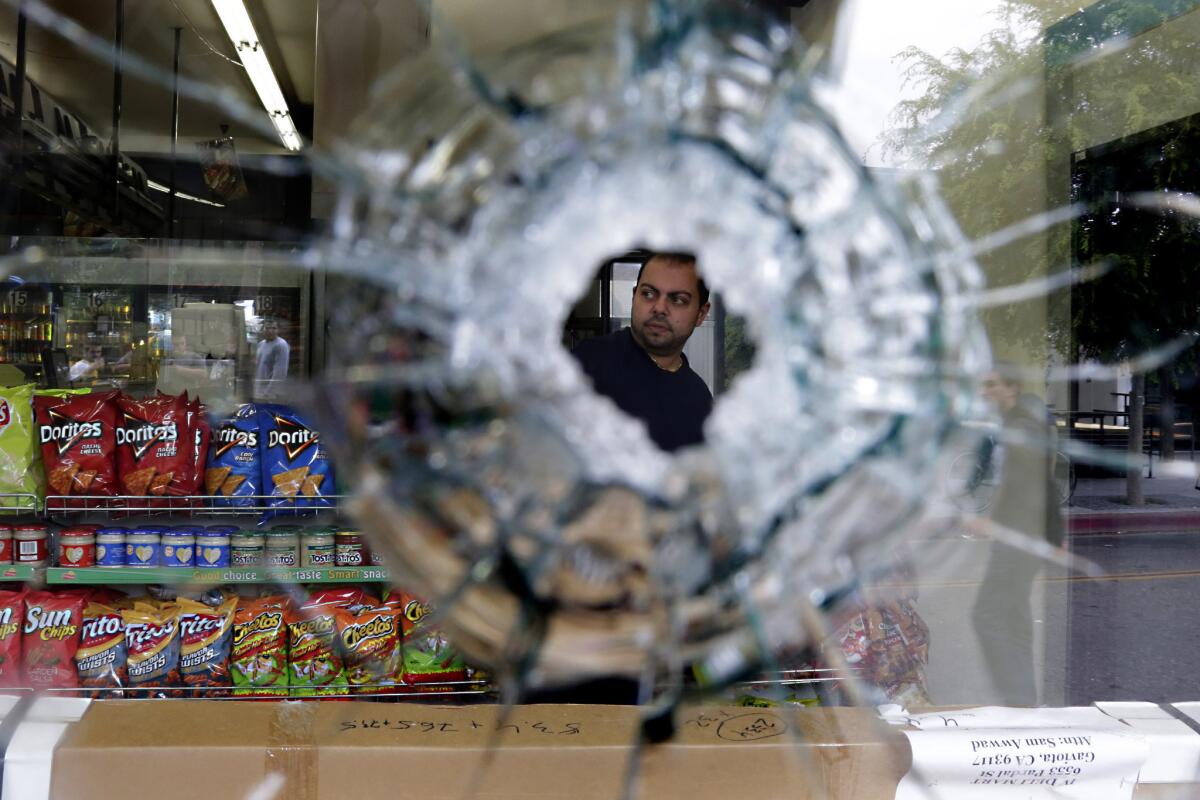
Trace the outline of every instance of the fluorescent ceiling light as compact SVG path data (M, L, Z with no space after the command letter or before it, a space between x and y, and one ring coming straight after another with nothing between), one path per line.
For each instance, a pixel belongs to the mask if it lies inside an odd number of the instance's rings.
M174 196L187 200L216 207L223 208L224 204L191 195L187 193L176 191ZM169 187L153 180L148 180L147 183L149 188L160 192L169 193L170 191Z
M214 7L261 101L286 148L295 151L301 150L301 140L292 120L286 102L242 0L211 0Z

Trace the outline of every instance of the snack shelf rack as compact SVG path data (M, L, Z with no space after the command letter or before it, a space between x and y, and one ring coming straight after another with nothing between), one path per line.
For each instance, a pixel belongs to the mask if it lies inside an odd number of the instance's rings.
M0 515L6 516L13 515L36 515L41 512L42 506L37 495L22 493L0 493Z
M45 570L46 583L52 585L127 585L148 584L193 585L257 584L272 583L288 585L300 584L351 583L389 583L389 572L383 567L321 567L299 568L243 567L218 568L122 567L95 567L81 568L53 567Z
M270 700L284 701L309 700L361 700L407 702L434 701L444 703L449 699L456 698L477 702L498 696L496 687L484 679L470 679L462 681L449 681L425 684L417 684L396 690L373 690L355 693L343 686L339 692L315 696L292 694L287 690L278 695L268 695L260 688L260 694L234 694L231 686L184 686L141 688L122 687L76 688L52 688L35 690L27 688L3 689L5 694L43 694L51 696L90 696L94 699L165 699L158 695L165 695L171 699Z
M41 582L43 570L26 564L4 564L0 566L0 582Z
M47 495L44 504L44 513L48 516L94 515L115 518L134 516L171 516L198 517L251 515L272 512L282 517L309 516L336 513L338 504L348 497L344 495L325 495L319 498L256 495L231 498L205 495L189 496L144 496L122 495L117 496Z

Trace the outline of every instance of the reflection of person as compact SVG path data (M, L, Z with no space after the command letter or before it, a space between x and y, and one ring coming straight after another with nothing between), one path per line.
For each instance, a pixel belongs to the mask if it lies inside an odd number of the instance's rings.
M695 328L702 323L709 311L709 291L698 274L695 257L680 253L657 253L644 261L634 288L630 327L609 335L580 342L573 352L598 393L609 397L622 411L645 422L652 440L666 452L703 442L703 425L713 406L712 396L702 379L690 367L682 349Z
M69 381L73 383L89 379L95 379L99 377L99 371L106 364L100 347L89 347L84 357L71 364L69 371Z
M275 397L287 376L290 351L288 343L278 335L278 326L274 320L269 320L264 323L262 340L258 344L256 354L255 393L258 398Z
M983 395L1002 413L1002 428L997 458L998 486L991 512L991 523L1058 547L1063 544L1064 528L1057 501L1057 492L1053 478L1053 436L1044 414L1035 415L1021 398L1018 382L993 371L983 381ZM1036 679L1033 660L1032 587L1043 562L1038 556L1007 544L993 541L985 576L973 610L973 623L990 674L1003 703L1015 706L1037 705Z

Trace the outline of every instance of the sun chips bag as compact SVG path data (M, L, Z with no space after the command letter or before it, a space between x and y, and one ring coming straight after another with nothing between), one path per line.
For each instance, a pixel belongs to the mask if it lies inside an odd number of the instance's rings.
M85 596L74 592L53 593L44 591L33 591L26 594L22 646L25 683L35 689L78 687L78 682L74 659L78 649Z
M25 590L17 591L0 590L0 688L14 688L22 685L22 634Z

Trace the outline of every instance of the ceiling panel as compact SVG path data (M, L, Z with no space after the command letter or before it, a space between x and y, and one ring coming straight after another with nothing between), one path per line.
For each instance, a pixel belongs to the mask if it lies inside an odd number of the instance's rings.
M171 95L170 91L174 28L182 28L180 75L229 91L256 112L264 125L270 125L241 66L226 59L234 59L234 50L208 0L125 0L125 51L152 67L150 78L137 75L131 66L124 73L121 133L123 151L164 152L169 149ZM113 78L111 47L115 26L115 0L47 0L48 7L74 20L100 40L102 52L95 53L70 41L59 32L30 21L27 37L27 59L29 76L105 137L111 129ZM285 93L293 93L288 103L311 103L313 59L317 0L252 0L247 4ZM180 152L191 152L192 142L220 135L220 124L227 124L244 152L285 152L274 135L265 135L235 120L220 104L182 96L180 112ZM17 16L14 0L0 1L0 55L15 63Z

